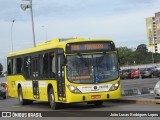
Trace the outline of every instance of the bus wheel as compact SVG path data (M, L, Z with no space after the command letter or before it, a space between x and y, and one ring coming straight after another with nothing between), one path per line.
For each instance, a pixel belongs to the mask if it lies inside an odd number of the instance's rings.
M49 103L51 108L54 109L58 109L59 107L59 103L55 102L55 98L53 90L53 88L50 88L49 93Z
M95 101L94 104L96 106L101 106L103 103L103 101Z
M22 88L20 86L18 89L18 95L19 101L21 105L25 105L29 102L27 100L23 99Z
M33 104L33 100L25 100L27 101L27 105L29 105Z

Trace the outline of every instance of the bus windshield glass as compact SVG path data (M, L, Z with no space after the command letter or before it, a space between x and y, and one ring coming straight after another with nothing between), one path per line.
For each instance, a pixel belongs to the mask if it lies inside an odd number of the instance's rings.
M117 79L118 77L118 70L117 59L117 55L113 53L109 53L111 54L90 54L84 55L80 54L80 55L67 56L67 77L70 82L77 83L99 83L106 82Z

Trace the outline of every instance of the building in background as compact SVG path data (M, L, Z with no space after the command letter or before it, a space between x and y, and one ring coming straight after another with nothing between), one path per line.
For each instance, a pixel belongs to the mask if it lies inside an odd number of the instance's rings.
M155 20L156 32L157 46L157 50L159 54L160 52L160 12L156 13L155 14Z
M147 41L148 51L150 52L154 52L154 54L156 50L155 49L155 48L156 44L155 46L156 40L156 34L154 34L155 32L155 28L154 30L155 21L154 23L155 18L153 17L148 17L150 18L146 18L146 27L147 37Z
M146 18L146 27L147 37L147 41L148 51L151 52L156 53L160 53L160 12L157 13L156 12L154 17L150 17Z

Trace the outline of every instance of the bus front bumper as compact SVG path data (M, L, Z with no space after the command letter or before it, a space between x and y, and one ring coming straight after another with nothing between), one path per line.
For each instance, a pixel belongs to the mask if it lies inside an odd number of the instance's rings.
M120 88L114 91L103 92L93 93L87 93L77 94L71 93L67 96L67 100L66 103L81 102L86 102L93 101L104 100L119 99L121 98L121 92Z

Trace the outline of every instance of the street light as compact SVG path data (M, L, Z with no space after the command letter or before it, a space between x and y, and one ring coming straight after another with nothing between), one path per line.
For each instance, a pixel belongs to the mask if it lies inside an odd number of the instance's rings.
M16 20L12 20L11 31L11 47L12 45L11 49L12 47L12 53L13 51L13 42L12 35L13 25L15 21Z
M31 14L32 26L33 40L34 47L36 47L35 37L34 26L33 15L32 4L32 0L22 0L25 1L30 1L30 4L21 4L21 9L25 11L26 9L30 8Z
M138 48L134 48L135 52L134 50L134 65L136 65L136 49Z

